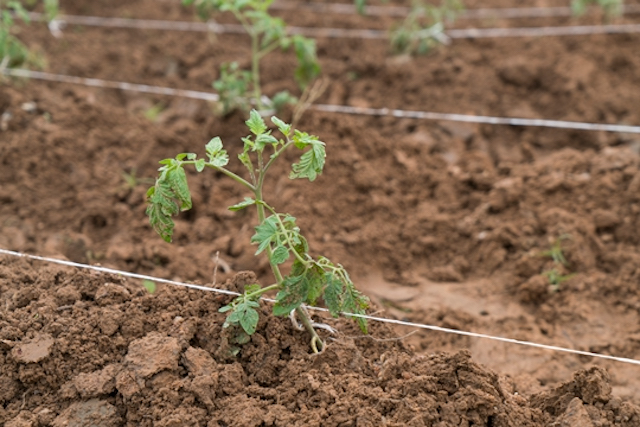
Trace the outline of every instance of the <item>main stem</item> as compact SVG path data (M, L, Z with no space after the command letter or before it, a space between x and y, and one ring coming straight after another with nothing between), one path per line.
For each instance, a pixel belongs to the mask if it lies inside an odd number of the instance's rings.
M315 353L324 349L325 345L324 343L317 333L306 311L299 307L295 310L298 317L311 336L311 347ZM263 201L262 186L265 170L261 168L254 190L257 211L260 225L265 221L265 208L262 202ZM272 261L272 252L270 246L267 246L267 253L272 271L277 282L280 286L284 281L283 276L277 264Z
M253 91L257 109L259 112L263 110L264 106L262 102L262 96L260 83L259 60L260 62L259 47L259 35L253 30L250 32L252 41L252 69Z

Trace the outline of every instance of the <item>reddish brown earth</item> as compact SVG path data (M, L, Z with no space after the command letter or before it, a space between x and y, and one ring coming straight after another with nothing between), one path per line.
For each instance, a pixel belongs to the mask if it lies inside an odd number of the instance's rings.
M310 355L306 335L293 329L288 320L269 316L266 303L258 332L235 359L229 357L218 309L229 297L162 286L151 296L134 280L3 256L0 262L0 422L7 426L230 425L404 425L579 426L640 425L640 367L436 332L413 332L372 323L371 337L362 337L348 321L323 319L339 329L322 355ZM273 205L296 216L314 251L347 266L359 288L372 298L377 315L636 359L640 359L640 137L636 135L349 116L309 111L298 126L327 142L326 172L314 183L288 181L285 163L273 169L266 196ZM15 79L0 86L0 105L3 115L0 151L0 248L106 266L165 278L211 284L218 253L217 286L237 290L254 279L270 284L267 261L255 258L249 241L255 221L250 212L231 213L225 209L246 195L234 183L214 174L190 175L195 208L178 219L174 244L165 244L151 229L144 214L146 190L160 160L184 151L199 152L212 136L221 135L234 159L246 131L241 113L219 119L205 102ZM413 59L392 57L382 41L318 39L318 50L328 88L319 102L446 112L640 125L640 45L638 35L552 38L461 40L428 56ZM247 38L225 35L210 40L202 34L76 27L66 28L63 39L54 39L43 26L22 27L20 37L45 55L50 72L208 91L220 62L235 59L246 65ZM173 1L62 2L62 10L70 14L188 20L194 16ZM282 12L291 25L328 25L383 29L389 19ZM265 60L265 91L297 90L288 77L294 63L290 55L277 53ZM553 293L544 273L555 267L544 253L560 238L568 264L559 273L574 274ZM596 17L463 23L459 26L559 25L597 21ZM154 123L145 118L143 112L157 103L165 108ZM556 2L530 1L517 5L560 5ZM494 1L481 6L511 6L514 2ZM123 175L133 173L138 181L127 183ZM637 15L619 19L637 23Z

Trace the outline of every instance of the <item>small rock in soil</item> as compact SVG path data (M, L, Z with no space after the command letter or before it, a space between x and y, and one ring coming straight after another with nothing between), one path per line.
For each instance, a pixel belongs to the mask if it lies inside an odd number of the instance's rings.
M14 359L20 363L36 363L46 358L50 355L51 349L55 341L52 337L46 334L39 335L32 339L21 343L12 349L11 354Z
M116 375L122 368L118 365L108 365L102 370L89 373L81 373L74 378L73 382L78 393L84 398L95 397L112 393L115 389L115 379Z
M72 305L78 300L82 298L81 294L77 288L72 285L68 285L61 288L57 290L55 294L57 302L61 305Z
M190 346L184 353L183 358L183 363L189 372L195 376L208 376L217 372L217 365L216 363L208 352L202 349L198 349Z
M131 295L129 291L124 287L120 285L113 283L106 283L101 287L97 291L95 297L95 301L99 304L103 306L124 302L130 299Z
M38 425L34 418L33 414L27 411L22 411L19 415L5 424L5 427L35 427Z
M85 402L78 402L74 403L59 415L54 421L52 427L114 427L122 425L122 421L114 406L105 401L96 399L92 399Z
M167 337L157 332L153 332L142 338L131 342L125 361L127 367L135 371L136 375L141 378L147 378L163 370L176 370L178 367L178 362L180 354L180 346L178 340L172 337Z
M581 400L576 397L570 401L566 411L554 424L554 426L561 427L593 427L594 425L590 417Z

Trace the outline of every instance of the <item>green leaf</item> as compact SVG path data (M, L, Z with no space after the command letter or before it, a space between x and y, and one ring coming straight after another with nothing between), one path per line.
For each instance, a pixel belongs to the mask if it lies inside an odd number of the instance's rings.
M333 317L337 317L342 310L342 305L341 296L343 289L343 284L333 273L329 272L325 274L326 287L324 293L324 299L328 309Z
M314 267L308 269L305 274L305 279L307 282L306 286L306 290L305 303L312 305L316 304L317 300L322 294L324 290L326 284L325 280L324 271L315 265Z
M248 152L239 153L238 158L241 162L249 171L253 171L253 166ZM245 146L245 150L247 150L246 144Z
M174 211L178 212L178 205L169 197L160 195L164 191L170 195L170 191L167 185L157 184L155 187L151 187L147 194L149 204L146 210L151 226L165 241L170 242L174 227L174 223L171 217Z
M235 306L237 307L233 307L233 311L227 316L225 323L228 326L233 326L239 324L241 313L239 306Z
M293 37L293 43L295 52L298 62L298 66L295 71L294 76L301 88L305 88L308 84L320 74L320 66L317 59L315 40L298 35Z
M142 284L145 289L151 294L155 293L157 287L156 286L155 282L154 282L150 280L143 280Z
M230 306L225 306L218 310L222 312L232 311L226 318L224 327L240 325L245 332L249 335L251 335L255 332L259 318L259 315L255 308L259 307L259 303L255 301L246 298L246 294L236 299Z
M215 157L215 155L223 149L223 145L222 141L220 137L214 137L207 143L205 147L207 154L211 157Z
M267 143L268 144L274 144L272 145L278 144L278 140L269 133L264 133L260 134L256 137L255 142L254 150L260 151L263 150Z
M160 162L164 166L160 168L160 174L154 186L147 191L147 201L148 205L146 213L149 217L150 223L154 229L165 241L170 242L174 227L174 223L171 217L177 214L182 210L189 210L192 206L191 196L188 186L186 174L179 159L187 157L185 152L176 156L176 159L166 159Z
M226 150L223 149L223 145L221 139L218 137L214 137L205 146L207 154L212 165L218 167L222 167L228 164L229 158Z
M250 335L245 332L245 331L241 330L236 333L236 334L233 339L237 345L238 344L243 345L248 343L250 340ZM232 351L232 354L237 355L237 353L241 349L237 349L239 350L234 354Z
M8 8L13 10L14 13L22 20L27 23L31 22L30 21L30 18L28 13L24 8L20 2L16 1L9 1L7 5Z
M343 304L343 309L345 312L364 315L367 307L368 309L368 299L355 289L354 285L349 281L345 285L345 287L342 299ZM359 317L355 317L355 319L363 333L367 333L367 322L365 318Z
M196 159L197 158L197 154L195 153L186 153L186 158L191 161Z
M44 8L48 23L49 22L56 18L59 13L59 7L58 0L44 0Z
M293 140L295 146L299 149L303 149L312 144L320 144L324 145L324 143L318 140L318 137L309 134L295 129Z
M284 263L289 257L289 251L286 247L282 246L279 246L275 248L276 249L272 252L271 261L274 263L279 265L280 264Z
M267 131L267 127L263 119L255 109L250 111L250 118L245 122L249 128L249 129L254 135L258 136Z
M227 305L222 307L218 310L221 314L222 313L229 311L233 309L233 306L231 305Z
M191 208L192 204L190 192L188 186L186 174L183 168L180 166L169 170L166 176L166 179L175 197L180 203L180 210L187 210Z
M309 268L296 259L293 266L290 275L286 277L283 283L283 289L276 295L276 303L273 311L274 315L286 315L303 303L314 304L319 296L321 295L324 287L324 273L322 269L316 266Z
M298 98L292 95L288 91L284 90L276 93L271 99L271 105L273 109L278 113L282 111L286 105L290 105L294 106L298 102Z
M251 294L260 291L262 288L259 284L255 283L253 284L249 284L244 286L245 292L245 296L249 294Z
M219 79L213 83L213 87L218 93L222 107L222 112L224 116L235 109L248 112L249 104L248 92L252 79L250 71L241 70L236 62L231 63L225 63L221 66Z
M252 335L256 332L256 328L258 327L258 321L260 317L257 311L252 308L247 307L240 315L240 325L244 330L247 334Z
M306 178L310 181L314 181L318 175L322 173L324 167L326 155L324 145L321 141L314 141L311 145L311 149L303 154L300 159L300 162L292 165L292 171L290 174L290 179L302 178Z
M271 121L276 125L278 129L287 139L291 131L291 125L286 123L282 120L275 116L271 116Z
M228 209L231 211L238 211L244 209L249 206L257 204L255 200L249 197L245 197L243 201L238 203L238 204L231 206Z
M196 167L197 172L201 172L204 170L205 166L206 163L204 159L198 159L195 164L195 169Z
M250 150L254 150L255 144L251 138L250 136L246 137L241 137L242 142L243 140L245 153L242 154L245 154L248 158L248 154L246 152ZM243 160L243 165L245 163ZM242 157L240 160L242 161ZM240 154L239 157L240 159Z
M262 223L255 227L256 232L251 239L251 243L256 243L259 245L255 255L257 255L262 252L268 247L271 242L276 240L279 231L278 226L278 219L273 214L265 219Z
M273 315L280 316L288 315L293 310L300 306L304 299L303 276L287 276L283 283L284 287L276 296L276 302L273 309Z

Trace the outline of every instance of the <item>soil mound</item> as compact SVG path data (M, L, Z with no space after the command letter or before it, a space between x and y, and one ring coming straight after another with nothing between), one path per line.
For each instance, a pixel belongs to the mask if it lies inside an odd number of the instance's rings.
M637 425L640 421L640 408L612 397L608 374L599 368L578 372L573 380L547 392L530 397L517 394L508 380L472 362L468 352L415 355L383 325L373 323L371 337L358 336L355 327L340 319L340 334L327 338L328 346L322 354L310 355L306 334L295 330L288 320L271 316L264 305L258 330L249 343L238 348L230 347L229 332L221 328L225 316L217 311L231 297L164 286L152 295L143 287L119 277L6 258L0 260L0 355L2 363L0 369L0 421L8 427L29 426L292 426L449 426L472 425L511 426L566 425L576 426ZM241 273L226 282L222 288L237 290L257 279L252 273Z

